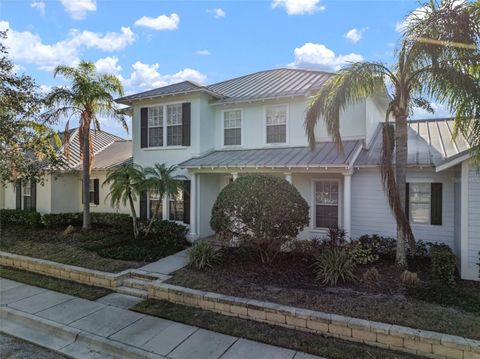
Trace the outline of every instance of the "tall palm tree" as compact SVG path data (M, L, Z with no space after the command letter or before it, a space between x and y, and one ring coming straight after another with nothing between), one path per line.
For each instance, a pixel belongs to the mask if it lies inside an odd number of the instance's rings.
M145 177L141 166L133 164L124 164L108 172L106 179L103 183L103 185L109 185L110 191L107 197L110 197L112 206L118 207L121 202L124 205L129 204L132 218L134 239L138 239L139 233L137 222L137 216L135 208L136 197L141 195L145 182Z
M359 100L388 90L390 101L385 114L385 124L383 132L383 149L381 171L383 185L391 208L397 223L397 239L396 262L399 266L406 266L406 240L414 247L414 236L405 209L407 153L407 119L415 106L433 112L430 100L436 100L447 105L460 118L470 113L468 101L478 95L479 85L470 72L465 70L467 64L474 67L479 66L479 24L472 12L473 4L450 0L439 3L432 1L407 16L404 30L396 55L396 64L390 67L378 62L359 62L350 64L339 71L328 80L311 100L305 117L305 129L311 147L315 146L315 128L320 118L325 121L327 130L341 151L343 147L340 133L339 114L346 106ZM394 119L394 133L388 123L391 115Z
M145 168L144 172L146 179L145 186L149 191L155 193L160 197L155 207L151 217L146 231L145 236L149 234L153 223L156 219L158 215L163 198L167 196L176 194L180 189L182 182L187 177L173 174L179 169L176 165L167 166L166 164L155 163L153 166Z
M68 118L65 128L64 149L67 159L69 155L69 126L71 117L79 117L79 128L78 132L83 176L82 180L83 196L83 229L91 229L89 189L89 182L94 156L90 131L91 125L95 130L100 130L100 124L99 117L112 118L120 122L127 132L128 129L124 115L118 109L114 100L115 95L123 96L123 87L117 76L110 74L100 74L96 72L93 62L82 61L77 67L73 67L61 65L56 67L54 71L54 76L60 75L70 81L70 87L55 87L46 97L45 102L48 109L47 116L57 119L63 116Z

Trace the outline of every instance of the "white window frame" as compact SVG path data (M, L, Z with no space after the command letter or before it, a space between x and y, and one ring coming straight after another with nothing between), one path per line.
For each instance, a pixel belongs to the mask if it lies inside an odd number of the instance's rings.
M265 106L264 105L263 116L264 117L263 124L263 141L265 146L269 146L273 147L278 146L284 146L288 145L289 141L289 115L290 111L289 104L287 103L279 103L277 104L273 104ZM267 109L271 107L276 107L278 106L285 106L286 108L286 121L285 125L286 131L285 142L268 143L267 140Z
M89 205L92 206L97 206L95 203L95 189L94 180L98 178L94 177L90 177L89 180ZM93 200L90 199L91 193L93 193Z
M172 202L174 202L175 201L171 199L172 195L170 194L166 196L167 200L167 217L168 221L186 225L188 225L183 222L183 217L182 220L174 220L170 219L170 206ZM184 201L184 197L183 188L178 190L181 191L182 191L182 202ZM183 211L185 211L185 208L183 208ZM183 206L183 203L182 204Z
M169 127L177 127L181 126L182 130L182 143L183 141L183 122L184 124L183 117L183 111L182 104L184 103L176 103L172 104L169 104L165 105L164 115L165 121L164 134L164 138L167 142L164 142L164 147L177 147L182 145L169 145L168 142L168 131ZM168 122L168 109L169 105L170 107L175 106L180 107L180 110L182 114L181 120L181 124L179 126L178 122L177 124L169 125Z
M338 227L341 228L343 227L343 215L342 217L343 209L343 189L342 180L338 178L332 177L326 177L324 178L316 178L312 180L311 187L311 195L310 218L310 228L312 232L325 232L328 228L316 226L316 184L320 182L334 182L338 183Z
M153 196L151 195L155 193L150 192L152 191L147 191L147 218L150 219L151 219L150 211L151 201ZM162 213L162 220L164 219L163 202L164 199L162 199L161 208L160 206ZM160 199L159 196L158 192L155 196L158 197L158 201Z
M419 225L431 225L431 203L432 199L431 194L431 182L421 181L414 181L410 182L409 180L409 194L408 192L409 200L409 209L408 207L409 215L409 219L412 224ZM414 185L422 185L427 186L429 194L428 209L428 216L426 220L427 221L415 221L413 216L412 209L412 204L428 204L425 202L412 201L411 190L412 192L412 186L416 186Z
M167 106L181 104L185 103L190 101L177 101L173 102L169 102L158 104L154 104L140 107L144 108L159 107L163 106L163 116L164 114L163 121L164 119L163 126L163 146L149 146L141 149L146 151L159 150L159 149L164 150L172 150L185 149L190 146L177 145L167 146L167 130L168 132L167 125L167 109L166 111ZM183 124L183 112L182 114L182 126ZM148 143L149 141L149 135L148 137ZM148 122L148 116L147 119Z
M31 208L32 195L31 194L31 181L29 180L25 180L27 181L22 181L21 192L22 193L21 206L24 210L26 210L25 205L25 197L29 197L30 205ZM27 187L28 189L28 195L27 192Z
M159 147L165 147L165 109L164 105L156 105L154 106L149 106L147 109L147 124L148 130L147 135L148 147L154 147L152 148ZM150 145L150 137L149 132L150 134L150 128L162 128L163 130L162 140L163 144L162 146L156 146ZM162 114L162 122L161 126L150 126L150 119L149 115L150 109L154 109L152 108L162 108L161 112Z
M236 108L232 109L226 109L221 111L221 146L224 147L228 148L237 147L241 147L243 146L244 136L244 115L243 108ZM226 112L232 112L234 111L240 111L241 121L240 127L241 131L241 140L239 145L225 145L225 119L224 117Z

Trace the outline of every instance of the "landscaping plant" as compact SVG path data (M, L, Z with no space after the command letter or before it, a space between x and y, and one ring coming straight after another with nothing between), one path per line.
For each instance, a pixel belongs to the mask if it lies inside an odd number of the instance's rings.
M219 251L217 251L211 243L207 241L200 241L195 243L193 247L188 250L189 265L195 269L200 270L204 270L210 268L214 265L219 263L221 259L221 255Z
M339 282L347 282L356 281L356 276L353 274L356 268L356 264L348 248L341 246L336 246L338 247L325 248L316 259L314 265L314 271L316 276L316 280L325 285L335 286Z
M282 178L270 175L260 174L247 174L238 178L223 189L217 198L213 207L210 223L213 230L222 238L230 243L234 242L239 245L253 247L259 255L262 263L271 264L278 254L283 244L290 240L294 239L309 222L309 208L307 203L294 186Z
M386 122L383 131L383 141L381 161L381 175L384 188L397 225L396 262L399 267L407 267L406 242L413 248L415 244L414 237L406 212L406 191L408 119L414 108L418 107L433 113L432 101L437 100L445 104L448 110L456 115L456 127L469 136L472 127L478 136L478 121L480 110L480 102L478 94L480 90L479 74L480 62L480 14L478 2L445 0L443 1L428 1L407 16L402 34L396 54L396 63L392 66L377 62L357 62L349 64L330 77L320 88L312 100L306 115L305 124L306 133L311 147L316 145L316 127L319 121L324 121L328 132L339 147L343 149L340 127L340 113L348 105L363 99L387 92L389 102L385 115ZM391 116L394 120L394 127L388 123Z
M433 279L438 281L449 286L453 286L456 281L457 266L456 268L456 259L455 255L449 246L444 244L434 244L430 247L431 267L431 274Z

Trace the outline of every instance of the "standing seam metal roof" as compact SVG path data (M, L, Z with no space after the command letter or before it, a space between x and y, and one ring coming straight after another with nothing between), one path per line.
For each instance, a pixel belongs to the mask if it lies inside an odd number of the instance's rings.
M294 147L272 148L215 151L201 157L190 159L178 165L183 168L212 168L235 167L309 167L332 166L350 166L357 152L361 147L363 142L360 139L355 141L344 141L344 153L339 152L337 146L332 142L318 143L313 151L308 147Z

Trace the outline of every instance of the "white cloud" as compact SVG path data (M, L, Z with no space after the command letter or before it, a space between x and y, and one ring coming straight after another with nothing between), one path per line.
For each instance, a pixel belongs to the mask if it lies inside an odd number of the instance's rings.
M104 34L91 32L92 31L85 31L71 30L69 34L70 38L69 43L75 47L84 46L88 48L97 48L104 51L117 51L125 48L134 42L135 38L134 34L129 27L122 27L120 33L110 32Z
M167 74L163 75L158 72L159 64L145 64L139 61L132 65L133 70L130 75L129 78L124 81L125 86L147 90L148 89L156 88L183 81L189 80L201 83L206 82L206 76L197 70L186 68L174 74Z
M346 33L345 32L344 37L353 43L356 43L362 39L363 35L363 34L368 28L359 29L353 28Z
M104 57L106 58L101 58L96 61L95 64L96 70L100 73L105 73L110 74L119 75L122 69L122 68L118 63L119 59L116 57Z
M451 117L453 116L445 105L440 103L431 102L431 107L433 108L434 112L433 114L428 112L424 109L420 108L417 107L413 108L413 113L411 117L414 119L419 119L442 118Z
M358 62L363 61L363 57L360 54L352 53L345 55L337 55L323 44L310 43L306 43L299 48L295 48L294 53L295 59L291 66L307 68L315 68L327 71L335 71L350 62Z
M135 26L145 27L150 28L156 30L176 30L178 27L180 21L180 17L176 13L172 13L170 16L166 15L161 15L155 18L144 16L134 22Z
M40 69L50 71L56 66L62 63L72 65L79 62L77 50L66 41L62 41L48 45L43 43L40 37L27 31L19 32L12 29L7 21L0 21L0 30L4 30L9 29L7 38L5 44L8 48L11 55L14 61L36 64Z
M69 13L72 18L76 20L80 20L85 18L88 12L96 11L96 0L60 0L60 1L64 8L67 13Z
M320 5L320 0L272 0L272 8L283 7L286 11L288 15L297 15L312 14L316 12L325 10L325 6Z
M216 19L224 18L226 16L226 12L223 9L219 8L214 8L216 9L211 9L207 10L207 13L209 13L213 14Z
M134 41L134 33L127 27L122 28L120 33L116 33L112 32L103 34L86 31L80 32L76 30L70 31L67 38L52 44L47 44L43 43L39 35L26 31L17 31L11 28L7 21L0 21L0 30L4 30L8 29L8 36L5 43L13 60L17 63L35 64L40 70L52 71L57 65L61 64L76 65L79 61L81 49L94 47L104 51L115 51L123 49Z
M37 9L43 17L44 14L45 16L45 6L46 6L44 1L40 0L33 0L31 4L31 7Z
M211 54L208 49L203 49L195 51L195 54L201 56L207 56L211 55Z

